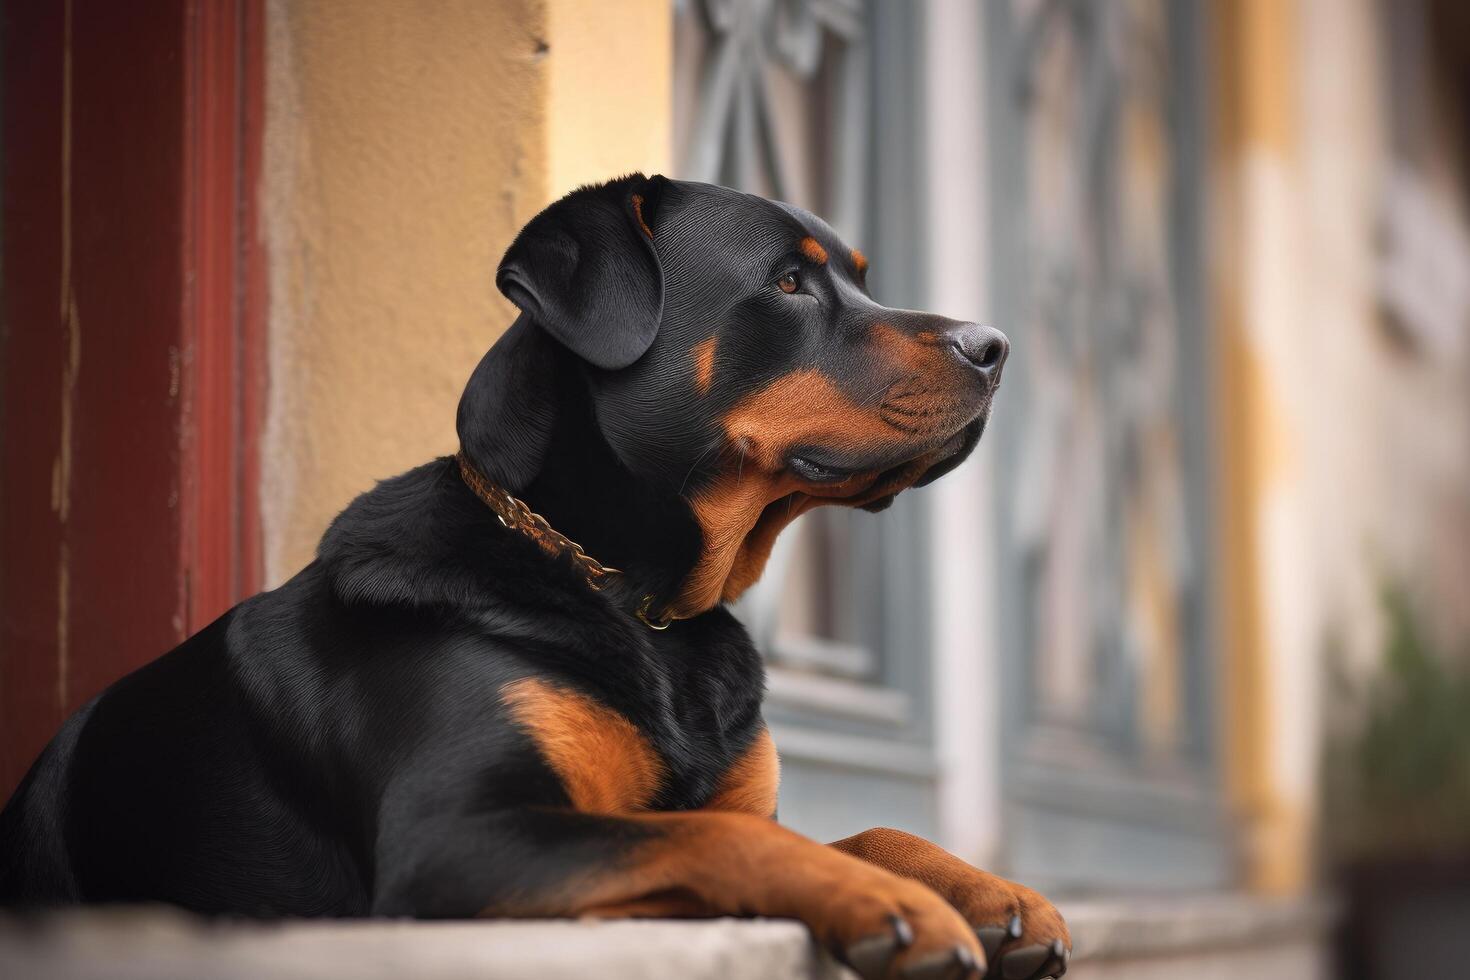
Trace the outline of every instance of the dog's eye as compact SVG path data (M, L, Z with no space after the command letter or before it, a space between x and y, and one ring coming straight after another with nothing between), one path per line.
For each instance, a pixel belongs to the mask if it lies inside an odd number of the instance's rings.
M778 284L782 291L788 294L796 293L799 288L800 284L796 273L787 273L778 280Z

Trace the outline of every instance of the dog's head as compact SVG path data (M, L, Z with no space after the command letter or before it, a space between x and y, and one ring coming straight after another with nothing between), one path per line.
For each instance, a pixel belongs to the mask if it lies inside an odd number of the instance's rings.
M778 531L810 507L830 502L878 511L900 491L940 477L969 455L984 428L1008 350L1005 336L989 327L878 305L866 290L867 260L816 217L799 209L715 186L637 175L573 192L527 224L501 262L496 283L524 314L483 361L460 404L461 442L491 477L514 492L529 485L543 466L557 411L555 400L526 381L551 389L547 373L574 364L593 407L597 428L620 465L654 493L678 496L694 519L701 540L671 608L685 616L735 598L759 577Z

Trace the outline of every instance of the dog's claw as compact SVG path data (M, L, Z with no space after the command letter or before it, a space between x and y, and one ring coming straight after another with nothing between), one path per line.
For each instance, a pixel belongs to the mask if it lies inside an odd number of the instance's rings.
M986 955L987 962L994 963L996 959L996 955L1001 946L1007 938L1014 938L1006 927L998 926L979 927L975 930L977 938Z
M1004 926L990 926L980 927L975 930L978 939L986 956L988 964L994 969L997 965L997 952L1007 941L1019 938L1024 930L1020 914L1013 914Z
M963 946L958 946L926 957L905 967L901 972L902 980L966 980L976 975L976 964L972 952Z
M1051 946L1040 944L1032 944L1007 953L1002 959L1000 964L1004 980L1025 980L1038 975L1039 968L1046 964L1052 953Z
M1060 938L1053 940L1050 946L1050 955L1046 964L1038 974L1043 977L1060 978L1067 972L1070 958L1070 952Z
M845 957L847 963L865 980L881 980L887 975L888 967L899 947L894 935L878 935L859 940L848 946Z
M914 934L912 928L906 920L896 915L891 917L891 924L894 931L894 936L899 949L908 948L914 942Z
M888 935L876 935L855 942L847 948L845 956L847 963L866 980L880 980L887 975L889 965L898 951L911 945L914 940L913 930L906 920L896 915L890 917L892 933Z

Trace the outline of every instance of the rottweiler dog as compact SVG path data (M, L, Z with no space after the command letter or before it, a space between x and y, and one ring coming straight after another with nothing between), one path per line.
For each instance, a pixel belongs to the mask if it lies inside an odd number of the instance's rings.
M758 915L796 918L863 977L1059 976L1071 954L1066 924L1046 899L901 831L877 829L825 846L777 825L778 753L762 720L763 668L757 649L725 605L758 579L779 531L811 507L832 503L874 511L958 465L982 435L1008 351L997 330L876 304L864 286L867 260L804 210L715 186L636 175L576 191L540 213L520 232L498 269L497 285L522 312L474 370L457 410L461 451L383 482L351 503L328 527L313 563L279 588L244 601L171 652L114 684L64 724L0 816L0 898L22 904L161 901L204 912L274 916L561 917Z

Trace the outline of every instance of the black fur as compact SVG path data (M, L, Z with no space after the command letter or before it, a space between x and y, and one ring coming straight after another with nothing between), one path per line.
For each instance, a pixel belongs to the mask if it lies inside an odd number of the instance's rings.
M496 281L499 288L545 330L589 363L608 370L624 369L645 353L659 328L664 299L664 282L659 258L643 226L655 218L665 179L634 176L605 185L580 189L540 213L518 235L499 266Z
M630 613L642 593L672 594L698 560L704 543L687 498L733 463L717 420L742 395L803 364L829 367L861 394L881 384L863 353L864 332L879 316L902 327L949 329L949 321L880 308L867 297L855 265L827 227L806 213L719 188L634 176L572 194L530 222L508 253L496 280L524 312L473 372L458 411L462 449L484 473L522 497L600 560L627 573L603 593L591 590L566 559L550 559L523 535L506 529L463 483L453 458L442 458L382 483L350 504L323 535L317 559L283 586L245 601L170 653L112 685L65 724L0 815L0 902L166 901L199 911L270 915L467 915L564 879L576 867L608 862L646 830L569 811L566 792L499 700L503 686L532 675L582 691L627 717L667 766L657 808L698 808L761 729L762 665L742 626L721 606L655 633ZM692 399L691 346L717 334L720 364L707 399ZM792 253L801 235L817 235L833 252L824 269ZM770 286L788 266L803 268L807 293L793 298ZM985 416L976 408L959 452L930 472L956 464L978 437Z

